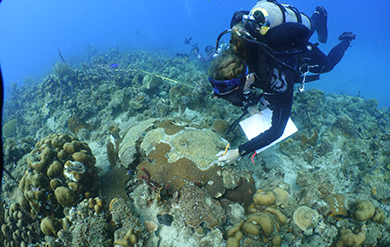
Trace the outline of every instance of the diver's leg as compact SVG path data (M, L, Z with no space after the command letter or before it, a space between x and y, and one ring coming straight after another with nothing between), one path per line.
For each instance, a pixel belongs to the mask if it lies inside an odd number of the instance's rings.
M340 61L344 55L346 51L350 45L350 42L356 38L356 35L351 32L345 32L337 38L341 41L339 44L332 48L328 55L325 55L317 46L312 44L308 45L304 51L303 55L309 67L309 71L313 73L323 73L330 72Z
M326 43L327 41L328 34L327 25L327 13L326 9L322 6L318 6L317 5L316 10L311 17L311 22L313 26L310 31L310 37L316 30L318 37L318 41L321 43Z
M325 70L328 70L323 72L328 72L334 68L340 61L344 55L346 51L350 45L350 41L346 40L342 40L339 44L332 48L327 57L328 57L330 66Z
M339 44L332 48L327 57L329 57L328 58L330 62L331 68L329 68L329 71L333 69L334 66L338 64L344 55L350 45L350 43L351 41L356 39L356 35L351 32L345 32L338 37L338 38L341 42Z

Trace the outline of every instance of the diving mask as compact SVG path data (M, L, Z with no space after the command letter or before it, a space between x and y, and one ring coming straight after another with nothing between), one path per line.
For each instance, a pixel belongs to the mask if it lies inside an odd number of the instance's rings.
M225 95L230 93L239 88L245 81L248 68L242 72L238 77L232 79L226 80L216 80L210 77L209 76L209 81L211 84L215 93L219 95Z

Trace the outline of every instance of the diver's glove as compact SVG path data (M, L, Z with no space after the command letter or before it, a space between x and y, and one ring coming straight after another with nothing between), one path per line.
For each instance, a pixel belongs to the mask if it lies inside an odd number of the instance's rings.
M260 110L253 106L249 106L247 109L247 112L252 116L256 114L262 115L262 112Z
M225 151L223 151L219 152L216 156L219 156L218 161L220 162L224 162L226 164L230 164L237 160L239 158L240 158L239 150L237 149L230 149L232 150L228 150L225 155L223 155Z

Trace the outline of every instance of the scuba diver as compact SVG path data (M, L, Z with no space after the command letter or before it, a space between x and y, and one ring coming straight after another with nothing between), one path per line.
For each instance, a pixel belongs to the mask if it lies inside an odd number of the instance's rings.
M240 157L251 153L274 142L282 135L290 115L293 99L294 83L300 83L302 91L306 82L319 79L319 74L329 72L342 58L351 43L356 37L352 32L345 32L337 38L341 41L326 55L320 51L317 44L310 43L309 38L317 31L319 42L323 43L327 42L327 13L324 7L318 6L311 18L300 12L293 6L281 4L275 1L267 0L259 1L250 11L235 12L231 22L231 29L223 32L217 38L217 48L220 38L227 33L231 33L230 48L219 54L212 62L208 70L209 80L213 88L215 96L222 98L243 109L244 113L231 127L235 126L245 114L255 114L267 107L272 110L272 127L235 149L217 153L220 162L231 163ZM256 89L262 89L261 95ZM260 102L260 108L254 107Z
M185 57L189 57L192 53L200 62L205 63L210 61L213 60L214 56L217 52L214 47L213 47L210 45L206 46L205 49L206 56L203 56L203 55L199 48L197 43L195 44L191 44L192 37L185 39L184 44L187 44L192 46L192 48L189 54L183 53L176 53L176 56Z

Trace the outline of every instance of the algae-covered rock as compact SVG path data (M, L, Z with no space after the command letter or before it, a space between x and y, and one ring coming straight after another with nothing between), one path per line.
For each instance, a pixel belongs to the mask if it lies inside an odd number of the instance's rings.
M153 89L161 85L164 82L159 77L154 74L148 74L144 76L142 83L145 88L149 89Z

